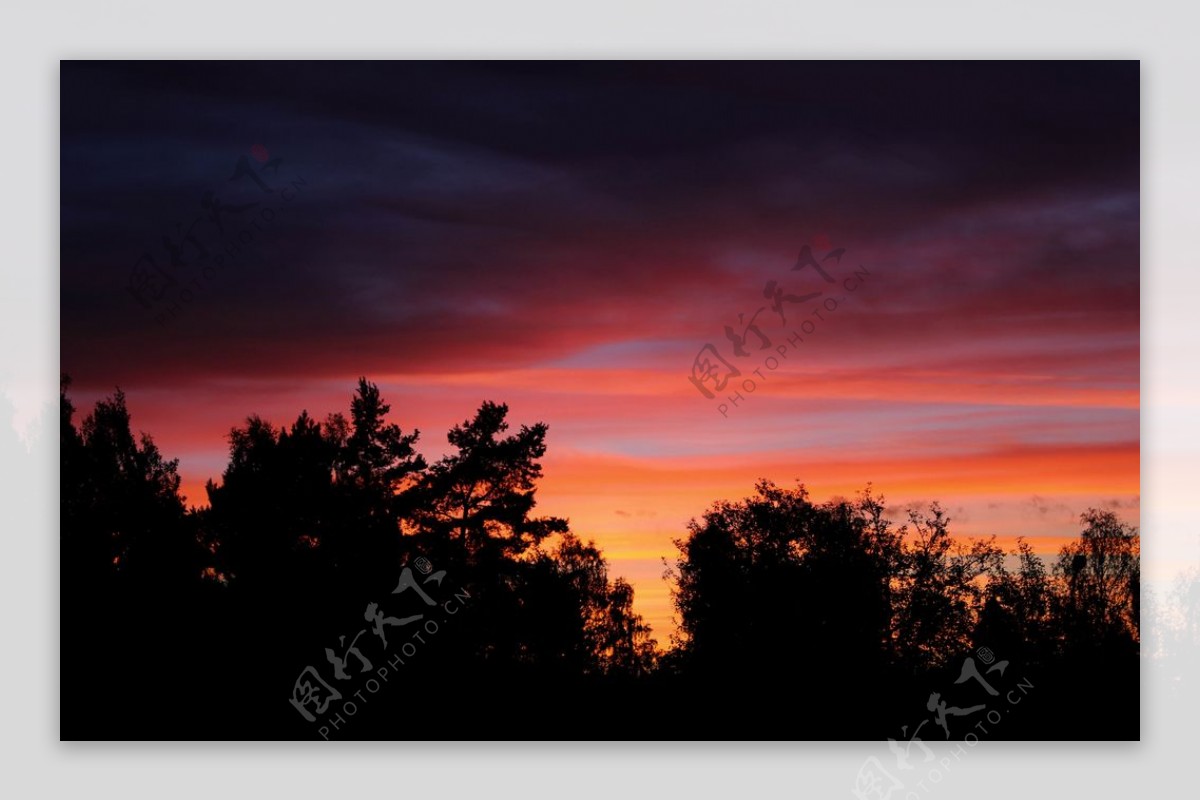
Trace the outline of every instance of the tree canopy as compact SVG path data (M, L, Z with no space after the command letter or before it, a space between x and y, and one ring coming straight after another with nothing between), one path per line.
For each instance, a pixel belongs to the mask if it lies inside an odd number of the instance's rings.
M1047 688L1041 707L1013 726L1009 737L1136 737L1139 630L1139 534L1110 510L1090 509L1081 514L1081 534L1048 566L1026 540L1008 554L992 539L957 540L941 505L910 509L899 526L870 484L855 498L815 502L802 483L788 489L762 479L748 498L716 501L682 532L669 571L679 630L654 633L635 609L633 585L611 573L601 549L572 530L568 520L536 514L548 428L544 422L511 426L507 405L488 401L447 433L452 452L430 463L419 453L420 432L401 429L375 383L359 378L348 411L317 420L304 410L282 427L252 414L228 433L228 464L207 486L207 507L184 508L177 461L163 458L149 434L134 434L125 396L118 388L77 425L65 375L61 389L63 684L64 736L311 737L314 729L284 698L303 669L344 683L358 670L398 664L365 644L392 641L418 624L438 641L404 669L404 685L438 701L439 714L425 724L431 736L608 738L636 736L615 716L657 710L655 736L670 738L879 738L896 736L910 709L924 709L931 689L957 687L965 659L985 646ZM406 692L395 692L364 717L357 736L405 739ZM185 692L206 712L188 717L151 699ZM1114 698L1101 708L1071 705L1106 692ZM404 594L417 606L392 612ZM433 595L455 598L456 612Z

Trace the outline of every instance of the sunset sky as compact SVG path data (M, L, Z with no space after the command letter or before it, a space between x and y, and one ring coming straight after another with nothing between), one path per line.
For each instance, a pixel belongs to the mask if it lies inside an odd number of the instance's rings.
M1078 532L1078 513L1102 505L1139 524L1139 70L1137 62L1033 62L113 63L63 62L61 89L61 363L80 411L120 386L134 419L179 466L189 504L206 504L203 484L224 470L228 430L256 412L277 425L347 409L358 375L380 384L396 423L421 430L420 449L432 462L448 450L444 433L488 399L509 404L511 422L550 424L538 511L564 516L637 588L637 604L664 642L673 628L662 559L712 501L750 495L756 478L805 483L817 500L854 493L871 481L899 522L907 506L940 499L959 535L1027 536L1046 552ZM709 400L688 379L708 344L742 373ZM741 332L754 314L769 347L751 332L739 358L724 328ZM822 295L775 311L764 291L773 280L786 296ZM807 245L823 265L793 270ZM181 248L174 267L163 237Z

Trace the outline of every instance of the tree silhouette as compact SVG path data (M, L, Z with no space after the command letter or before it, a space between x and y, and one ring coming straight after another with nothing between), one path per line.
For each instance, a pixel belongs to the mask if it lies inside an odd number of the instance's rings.
M1091 509L1081 515L1081 522L1084 526L1080 540L1062 548L1055 572L1066 582L1064 620L1072 629L1076 642L1085 637L1100 638L1134 638L1139 628L1138 605L1140 577L1139 560L1141 542L1136 529L1121 522L1112 511Z
M901 530L902 568L894 598L896 652L900 662L912 671L947 665L969 648L974 615L988 595L991 584L1003 575L1003 552L990 540L972 542L968 547L954 541L949 532L949 519L938 503L932 503L928 512L910 510L909 525Z
M426 472L413 491L413 528L434 545L453 543L473 560L488 561L520 555L542 542L548 535L567 532L567 521L558 518L529 516L535 505L536 480L543 476L539 460L545 453L546 424L522 426L517 434L501 437L508 430L507 405L484 401L474 418L452 428L447 439L458 451L441 459Z
M119 389L109 398L99 401L77 431L73 423L74 407L65 395L71 379L64 375L60 388L60 413L64 477L61 504L64 538L64 570L70 581L121 580L123 584L140 583L172 587L200 572L200 551L185 522L185 509L179 494L178 460L164 460L149 434L134 437L124 395Z
M720 654L728 654L740 665L747 650L779 669L794 671L803 659L804 638L854 651L854 657L876 658L887 642L882 632L887 623L890 569L897 559L897 539L879 523L877 502L867 494L856 504L844 502L814 505L803 485L789 491L764 480L756 486L757 495L739 503L719 502L689 527L692 536L676 543L683 555L676 565L676 603L681 619L681 648L703 663L710 661L720 673L733 669ZM782 633L803 626L803 638Z
M149 435L135 436L123 392L101 400L77 428L66 375L61 390L63 737L312 738L313 729L283 697L298 671L323 669L334 683L361 675L360 665L322 660L372 638L373 608L389 626L387 640L403 643L416 628L435 636L395 679L409 690L379 695L355 730L363 738L407 738L412 692L437 701L438 715L422 721L428 736L604 738L629 735L616 721L667 703L650 736L669 738L893 738L937 708L929 696L962 692L966 659L985 646L1043 693L1000 737L1041 738L1136 738L1140 576L1138 533L1107 510L1085 511L1080 539L1063 548L1051 571L1025 540L1007 555L991 539L959 541L940 505L909 511L907 523L896 527L870 485L855 499L815 503L802 483L789 490L762 479L748 498L717 501L686 529L670 577L679 629L663 652L634 605L633 586L611 575L602 550L572 532L566 519L534 515L548 428L540 421L509 433L508 406L488 401L447 435L453 451L429 466L416 450L420 432L400 429L376 385L360 377L348 408L319 422L304 411L282 428L252 414L229 432L229 460L218 481L207 482L208 507L184 509L177 462L163 457ZM435 604L400 612L393 589L419 556L436 587L452 581L461 608L452 615ZM202 713L184 715L158 699L183 697ZM376 649L371 664L402 668Z
M426 467L425 461L413 448L420 436L419 430L405 435L399 425L385 421L392 407L383 401L378 386L361 377L354 397L351 402L351 416L349 433L341 449L337 465L339 482L368 494L371 501L379 501L379 508L370 510L385 515L390 508L390 502L395 492L411 474L418 473Z
M124 394L119 390L99 402L77 430L73 424L74 407L66 395L71 380L64 374L60 387L60 426L63 467L61 494L61 625L63 737L109 721L127 719L141 723L142 737L159 725L152 714L143 719L123 709L125 699L168 692L160 677L138 678L130 666L185 660L192 620L188 614L208 555L200 546L193 521L186 516L179 490L178 461L164 459L149 435L134 436ZM102 730L111 737L115 727L110 726ZM154 639L144 640L143 627Z
M563 595L561 609L570 610L571 650L579 656L580 670L587 674L638 676L648 674L654 664L656 643L650 636L650 629L632 608L633 588L622 579L609 580L607 562L592 542L584 543L568 531L551 552L539 554L537 565L547 567L555 585Z
M1056 596L1043 560L1035 554L1029 542L1019 537L1015 555L1018 565L1016 572L1010 572L1003 563L990 566L994 573L988 584L988 593L978 617L972 636L973 642L987 642L993 649L1011 655L1027 666L1044 666L1054 655L1058 648L1057 620L1052 609Z
M910 510L908 523L896 529L883 515L883 501L867 489L856 502L812 503L803 486L788 491L762 480L753 498L714 504L677 544L681 554L672 572L681 633L662 663L690 693L718 692L731 685L739 688L739 708L725 711L725 725L750 725L751 714L741 709L768 706L793 722L791 737L861 737L875 726L904 717L906 698L923 710L931 686L961 684L964 658L983 645L1019 664L1048 690L1043 714L1013 725L1012 736L1065 737L1136 736L1136 640L1137 543L1135 532L1108 512L1086 511L1082 539L1063 550L1054 580L1026 541L1008 556L990 539L961 542L951 536L948 517L936 502L926 510ZM704 716L681 716L690 730L721 736ZM1113 679L1126 691L1102 707L1094 703ZM820 694L781 692L784 687L820 688ZM1016 572L1010 571L1005 559L1016 560Z
M398 425L385 421L391 407L383 401L377 386L361 377L351 403L351 421L338 414L331 415L323 426L303 411L290 428L277 429L254 414L229 434L230 460L219 485L209 481L208 490L211 509L206 518L225 569L234 578L241 577L244 583L265 583L263 591L270 592L281 581L319 581L329 587L360 587L385 583L400 568L401 550L397 514L398 494L407 480L425 468L425 460L413 449L420 433L405 434Z
M303 411L291 428L278 429L256 415L247 418L245 426L230 430L230 460L219 485L210 480L207 485L210 509L202 513L223 574L244 590L268 593L282 589L281 584L303 572L302 560L314 549L323 544L331 548L338 528L332 469L337 454L332 443L323 436L320 426Z

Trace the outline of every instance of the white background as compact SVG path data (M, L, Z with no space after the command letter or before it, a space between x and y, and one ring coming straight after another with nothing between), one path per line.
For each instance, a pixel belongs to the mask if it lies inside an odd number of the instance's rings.
M885 744L786 743L628 744L510 743L91 744L58 742L57 380L58 368L58 59L93 58L1125 58L1142 62L1142 388L1142 514L1144 571L1161 580L1200 560L1192 500L1198 452L1200 278L1196 274L1200 123L1200 44L1195 3L1048 2L728 3L605 2L586 6L565 2L428 3L201 1L174 5L159 1L6 4L0 22L3 162L0 219L4 234L0 274L0 390L17 407L13 424L30 445L0 463L0 536L4 537L0 578L0 791L7 795L120 797L223 796L346 797L478 795L501 797L849 797L856 772L869 755L893 766ZM920 797L1197 797L1195 710L1170 700L1153 661L1144 670L1142 743L1125 744L983 743L962 755ZM653 735L655 718L672 710L657 707L623 724L632 736ZM187 686L160 701L186 715L221 713L190 707ZM737 697L713 697L714 715Z

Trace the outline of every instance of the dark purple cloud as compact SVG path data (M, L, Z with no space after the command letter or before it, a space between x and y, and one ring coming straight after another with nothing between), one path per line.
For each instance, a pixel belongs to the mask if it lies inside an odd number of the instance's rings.
M876 63L811 62L610 63L64 62L62 72L62 365L83 386L201 380L206 376L326 376L382 370L439 371L540 364L607 342L679 339L680 357L752 302L765 278L801 279L786 270L801 244L823 233L886 275L886 302L846 331L847 337L952 338L1122 331L1137 337L1138 63L1134 62ZM196 218L206 190L231 203L261 203L243 215L225 214L228 235L205 240L228 250L243 222L269 205L275 214L213 279L202 280L178 316L162 326L125 291L131 269L145 250L166 261L161 239ZM255 143L283 160L271 181L304 180L290 204L228 177Z

